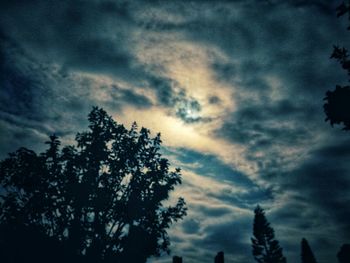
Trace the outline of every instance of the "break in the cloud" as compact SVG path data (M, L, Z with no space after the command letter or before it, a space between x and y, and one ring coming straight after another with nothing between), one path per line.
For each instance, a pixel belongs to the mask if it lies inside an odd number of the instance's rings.
M340 2L327 0L299 1L266 0L230 1L52 1L34 0L30 1L2 1L0 6L0 132L1 157L21 146L42 150L47 135L54 133L60 135L64 143L72 143L76 132L86 128L86 116L93 104L103 107L119 121L128 125L134 120L155 132L161 131L165 147L164 152L174 166L183 167L183 184L175 193L186 197L189 208L187 219L171 228L172 252L184 257L186 262L211 262L217 251L224 250L227 262L241 263L253 260L250 254L250 240L253 209L258 202L267 208L267 214L290 262L299 258L299 243L302 237L308 238L320 263L335 261L335 255L341 244L350 240L349 219L349 134L329 127L324 121L322 102L325 91L347 81L345 75L334 62L328 59L333 44L350 43L344 20L336 19L334 9ZM150 262L169 262L170 258L165 255Z

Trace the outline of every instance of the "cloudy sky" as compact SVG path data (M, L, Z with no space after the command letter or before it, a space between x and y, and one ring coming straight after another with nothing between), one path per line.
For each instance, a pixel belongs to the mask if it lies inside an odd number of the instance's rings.
M289 262L299 262L301 238L307 238L319 263L336 262L336 254L343 243L350 242L350 133L324 123L323 100L326 91L347 82L347 77L335 61L329 59L334 44L347 45L350 34L346 29L347 20L336 18L335 7L341 2L329 0L310 0L154 1L102 1L4 0L0 5L0 158L22 146L41 151L48 134L57 133L64 143L72 143L76 132L87 128L86 117L93 105L102 107L118 121L129 127L133 121L162 135L165 155L174 166L182 167L183 183L174 194L184 196L189 208L187 217L170 230L172 254L183 256L185 263L212 262L217 251L224 250L227 263L252 262L250 239L252 232L253 209L258 204L262 205ZM149 262L170 262L170 258L165 255Z

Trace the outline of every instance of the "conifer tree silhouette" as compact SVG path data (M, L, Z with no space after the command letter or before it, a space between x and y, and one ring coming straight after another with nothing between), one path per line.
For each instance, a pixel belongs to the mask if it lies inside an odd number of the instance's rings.
M254 209L255 214L253 226L253 238L251 238L252 244L252 252L255 260L260 263L285 263L286 261L285 257L283 256L282 249L279 245L279 242L275 238L274 231L270 224L266 219L264 210L258 205L255 210Z
M304 263L317 263L317 262L311 249L309 245L307 240L304 237L301 242L301 262Z
M173 222L182 218L186 213L185 199L179 198L174 206L164 207L162 202L167 199L175 186L181 183L180 169L171 170L168 160L161 157L160 150L161 141L160 134L151 139L148 129L142 128L139 132L134 122L130 130L115 122L103 109L94 107L88 117L90 125L88 131L76 134L77 146L65 146L61 151L59 138L53 135L47 143L49 147L47 151L39 155L29 149L21 148L0 163L0 261L13 263L26 262L92 262L145 262L150 255L158 256L162 251L169 252L169 241L167 230Z

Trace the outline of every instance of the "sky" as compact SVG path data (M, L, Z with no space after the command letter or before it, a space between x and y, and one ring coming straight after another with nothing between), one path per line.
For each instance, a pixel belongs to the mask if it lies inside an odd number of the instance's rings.
M39 151L44 149L47 136L54 133L60 136L63 144L73 144L76 133L87 129L87 116L93 105L102 107L119 123L129 127L133 121L151 130L153 135L161 131L164 155L168 158L173 167L181 167L183 184L174 191L173 196L184 196L188 207L188 215L169 230L172 254L150 259L149 262L171 262L171 255L181 255L186 263L212 262L216 252L224 250L226 263L254 262L251 252L252 225L255 206L261 204L289 262L298 262L300 257L300 243L303 236L307 239L319 263L336 262L336 255L342 244L350 242L350 133L326 123L322 105L326 91L347 83L347 75L334 60L329 60L333 46L350 44L346 18L336 18L335 8L342 2L333 0L254 0L209 1L201 0L148 1L62 0L2 0L0 6L0 159L22 146Z

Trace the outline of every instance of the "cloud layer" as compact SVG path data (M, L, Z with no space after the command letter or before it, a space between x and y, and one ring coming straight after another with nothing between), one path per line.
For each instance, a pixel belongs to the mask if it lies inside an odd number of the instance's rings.
M0 5L0 158L22 146L42 151L47 134L57 133L65 143L72 143L75 133L86 128L86 116L93 105L104 107L117 121L130 125L135 119L139 124L163 135L164 153L174 166L183 167L183 185L175 191L187 200L189 213L186 219L171 229L172 251L188 262L212 262L217 251L224 250L227 262L241 263L253 260L250 249L251 227L254 207L259 203L267 209L267 215L273 226L289 261L298 260L301 237L308 239L320 263L332 262L342 243L349 242L350 195L349 134L326 124L322 108L324 93L338 84L347 83L346 74L329 58L333 44L349 43L345 21L336 18L335 11L338 1L319 0L307 1L254 0L244 1L110 1L2 1ZM150 262L169 262L170 258L165 255Z

